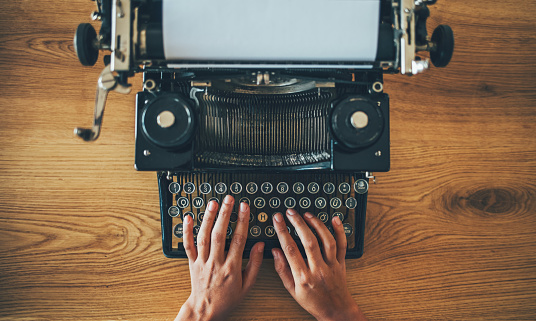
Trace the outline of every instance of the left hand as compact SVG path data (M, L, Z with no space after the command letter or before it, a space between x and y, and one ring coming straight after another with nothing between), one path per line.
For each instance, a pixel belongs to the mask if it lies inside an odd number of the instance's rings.
M253 246L250 255L250 259L244 271L242 271L242 258L247 237L250 213L249 206L245 203L240 204L237 223L228 253L225 255L225 245L227 228L234 203L234 198L228 194L224 200L217 221L218 202L212 201L208 204L197 239L197 249L194 244L193 231L193 219L187 215L184 220L184 233L183 242L189 261L192 291L190 296L181 308L179 313L175 320L223 320L242 300L255 283L263 258L264 243L258 243Z

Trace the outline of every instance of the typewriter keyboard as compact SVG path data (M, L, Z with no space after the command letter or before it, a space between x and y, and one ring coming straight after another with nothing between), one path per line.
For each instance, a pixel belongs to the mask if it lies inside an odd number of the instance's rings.
M249 234L246 244L245 257L249 256L250 249L258 241L266 242L265 257L271 257L271 248L280 247L273 224L273 215L278 212L286 218L285 212L287 208L294 208L301 215L310 212L319 218L333 234L331 219L338 215L343 223L348 243L347 257L361 257L363 249L363 235L365 220L366 199L368 188L368 180L361 174L307 173L283 173L279 174L241 173L195 172L174 175L170 181L164 174L160 174L161 211L164 252L168 257L186 257L182 243L183 231L183 218L190 215L194 221L194 239L200 228L206 207L210 201L216 200L220 205L226 195L231 195L236 199L227 233L228 244L233 235L240 202L247 202L250 206ZM288 230L303 252L297 233L290 222L286 220Z

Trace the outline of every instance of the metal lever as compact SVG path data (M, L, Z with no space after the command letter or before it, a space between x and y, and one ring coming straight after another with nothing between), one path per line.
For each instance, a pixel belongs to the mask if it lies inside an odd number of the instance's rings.
M98 82L95 102L94 121L92 128L75 128L74 133L85 141L94 141L99 137L102 123L102 120L108 92L112 90L124 94L130 94L131 88L119 83L116 76L115 77L111 70L110 65L107 65L101 73Z

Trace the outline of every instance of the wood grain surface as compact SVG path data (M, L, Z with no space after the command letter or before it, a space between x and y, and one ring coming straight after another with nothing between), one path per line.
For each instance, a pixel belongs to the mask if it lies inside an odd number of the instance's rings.
M416 77L386 76L385 89L391 100L392 169L387 173L377 173L378 183L370 187L364 257L347 261L349 290L368 317L379 320L480 319L536 320L536 67L536 5L535 1L491 0L440 0L432 9L429 28L448 23L455 31L456 50L449 68L432 70ZM113 93L109 96L102 135L96 143L85 143L73 136L73 128L91 124L96 83L102 63L93 68L81 67L71 44L76 25L88 21L95 3L85 0L57 1L3 0L0 21L0 320L171 320L191 292L187 260L165 259L161 249L156 173L134 170L134 94L126 96ZM234 320L308 320L312 318L287 294L273 268L273 260L265 260L255 288L229 319ZM134 93L142 88L140 75L131 80Z

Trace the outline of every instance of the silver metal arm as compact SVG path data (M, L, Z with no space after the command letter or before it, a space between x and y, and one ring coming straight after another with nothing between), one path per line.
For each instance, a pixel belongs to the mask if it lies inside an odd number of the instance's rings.
M113 90L120 93L125 94L130 94L131 88L118 83L117 78L112 72L109 65L101 72L98 82L95 102L94 121L92 128L75 128L74 133L85 141L94 141L99 137L101 129L103 115L107 97L109 91Z

